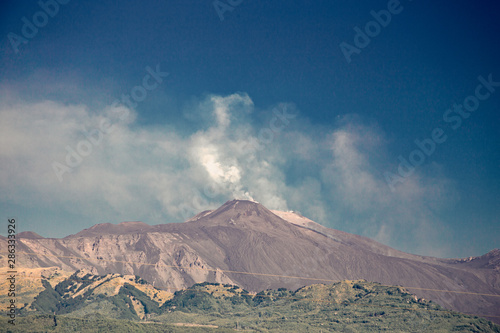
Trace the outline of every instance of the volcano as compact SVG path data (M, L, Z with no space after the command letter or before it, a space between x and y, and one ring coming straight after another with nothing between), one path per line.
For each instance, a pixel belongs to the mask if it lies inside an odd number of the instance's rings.
M401 285L421 298L433 301L449 309L472 314L481 314L496 322L500 322L500 251L496 249L480 257L472 257L465 259L445 259L421 256L402 252L379 243L368 238L328 228L296 213L273 211L256 202L245 200L231 200L215 210L202 212L183 223L172 223L153 226L140 222L123 222L117 225L108 223L98 225L61 239L35 237L28 232L24 238L20 233L17 250L20 265L31 268L42 267L58 267L65 271L84 269L100 275L114 273L139 276L159 288L172 291L188 287L199 282L214 282L237 285L250 291L283 288L294 290L300 287L313 284L362 279L389 285Z

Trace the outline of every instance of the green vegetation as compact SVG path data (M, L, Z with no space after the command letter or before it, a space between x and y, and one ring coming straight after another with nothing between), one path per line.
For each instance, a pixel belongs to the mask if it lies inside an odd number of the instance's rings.
M130 311L137 316L137 314L131 304L130 299L134 299L138 301L141 305L144 310L144 314L150 314L154 313L159 314L160 312L159 304L155 301L151 300L145 293L139 290L133 286L129 284L125 284L124 286L120 288L119 294L113 297L113 299L118 299L122 300L127 303Z
M354 332L470 332L500 332L500 327L483 319L448 311L433 303L421 300L397 287L389 287L363 281L350 282L346 281L330 285L315 285L302 288L294 292L284 289L262 291L253 296L227 288L229 295L217 297L210 294L210 289L200 284L176 293L175 297L162 307L166 312L154 319L163 322L173 322L180 321L216 325L220 327L245 329L253 331L286 332L331 332L335 331Z
M42 313L59 315L72 313L76 314L85 315L94 311L104 310L105 316L119 319L140 320L134 306L133 301L140 303L140 308L147 314L160 314L159 304L155 301L150 299L145 293L126 283L121 287L117 295L107 297L102 294L94 294L96 288L109 281L105 280L99 281L98 277L88 274L82 277L78 277L78 271L69 278L57 284L54 289L47 281L42 280L45 290L40 293L35 299L29 309L22 309L21 314L27 314L31 309ZM141 284L148 283L143 280L136 277L135 281ZM85 307L91 307L90 311L84 311ZM87 288L96 282L93 288ZM81 291L85 291L79 294L77 294ZM97 307L95 303L99 303Z
M35 315L24 311L14 332L29 332L34 331L59 332L68 331L91 332L106 331L115 332L231 332L237 330L244 330L252 332L382 332L500 332L500 327L484 319L449 311L433 303L419 299L400 287L390 287L364 281L345 281L329 285L318 284L291 291L284 288L262 291L254 295L236 286L211 283L196 284L189 289L177 291L172 298L161 306L131 284L124 284L116 295L110 296L94 293L94 285L84 290L87 280L98 285L101 281L89 275L74 282L63 281L53 289L45 282L45 289L33 303L32 308L43 315ZM75 297L69 297L69 292L73 293L83 291Z
M42 315L31 315L27 317L22 317L16 320L16 325L9 325L6 318L0 318L0 332L24 333L33 332L59 332L63 333L68 332L95 333L101 332L114 333L164 333L168 332L177 333L187 332L202 333L208 332L212 333L221 332L234 332L233 330L213 328L197 327L180 327L173 325L157 323L144 323L107 318L97 313L95 313L85 318L71 318L66 316Z

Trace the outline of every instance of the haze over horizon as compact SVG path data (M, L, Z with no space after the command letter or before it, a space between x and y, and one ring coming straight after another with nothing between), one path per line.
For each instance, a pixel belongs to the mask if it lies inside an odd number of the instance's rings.
M45 237L63 237L102 222L142 221L149 224L181 222L206 209L215 209L231 198L256 200L271 210L296 211L324 226L368 237L405 252L442 257L478 256L500 246L500 144L498 127L500 118L499 3L487 0L479 5L463 1L401 1L379 32L372 35L364 48L356 42L357 27L363 28L397 2L359 0L315 3L233 1L232 9L222 12L213 2L171 1L81 3L76 1L58 2L58 8L43 9L38 2L4 2L1 7L0 82L0 203L4 219L16 216L18 231L33 231ZM400 161L420 158L424 161L413 168ZM344 43L359 49L346 57ZM400 179L395 182L388 181L388 173Z

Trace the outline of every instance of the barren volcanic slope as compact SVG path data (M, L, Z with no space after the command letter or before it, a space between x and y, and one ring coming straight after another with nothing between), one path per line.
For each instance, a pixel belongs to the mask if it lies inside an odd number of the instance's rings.
M216 210L203 212L185 222L152 226L139 222L128 222L117 225L101 224L62 239L54 239L31 237L20 239L17 250L38 255L19 255L21 265L28 267L59 267L66 272L85 268L96 274L116 273L137 275L160 288L174 290L187 287L202 281L236 284L250 291L284 287L294 290L302 286L317 283L329 283L346 279L352 280L363 279L391 285L402 285L420 297L432 300L447 308L462 312L495 316L487 318L499 322L500 317L500 250L494 250L481 257L458 260L417 256L398 251L366 238L323 227L295 213L274 212L253 201L235 200L226 203Z

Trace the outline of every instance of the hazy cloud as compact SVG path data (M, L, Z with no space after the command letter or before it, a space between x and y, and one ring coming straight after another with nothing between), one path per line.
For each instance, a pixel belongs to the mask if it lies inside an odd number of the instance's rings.
M74 232L95 223L140 220L152 224L181 221L204 209L212 209L232 198L255 199L271 209L295 210L327 226L366 235L405 250L429 254L445 254L447 250L434 247L432 233L446 231L432 211L450 203L449 194L453 189L452 183L440 176L431 178L417 173L391 193L380 173L381 166L387 159L383 152L388 148L383 133L374 126L364 125L349 116L325 134L315 133L299 116L287 118L276 116L294 108L289 104L279 104L263 113L267 119L260 126L248 121L255 107L249 96L243 93L226 96L209 96L198 103L190 103L191 110L184 110L181 114L193 116L204 112L204 118L213 120L199 125L200 129L188 135L165 126L137 126L135 112L122 107L105 107L99 110L83 105L73 105L49 101L32 102L12 101L0 106L0 185L3 189L0 200L7 203L37 207L41 213L46 206L60 213L61 222L66 214L79 215L89 224L76 226ZM60 182L53 167L54 161L67 166L68 146L70 150L86 152L80 163L63 174ZM104 120L112 128L98 138ZM81 142L90 142L89 134L94 140L89 153Z

